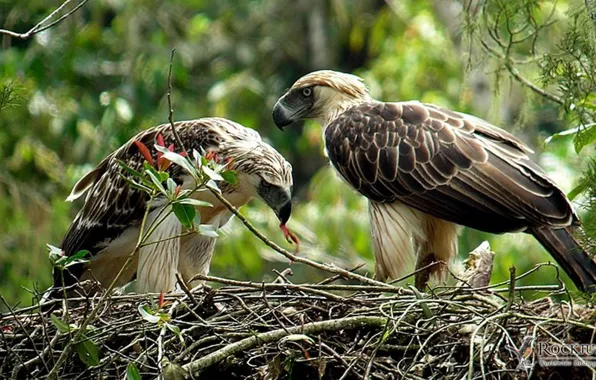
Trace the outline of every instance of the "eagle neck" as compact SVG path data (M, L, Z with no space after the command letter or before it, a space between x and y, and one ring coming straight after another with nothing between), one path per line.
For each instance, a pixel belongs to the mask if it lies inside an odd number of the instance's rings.
M325 128L342 114L349 109L355 106L364 102L372 101L372 98L368 97L366 98L345 98L338 102L332 107L328 111L325 115L323 121L321 125Z

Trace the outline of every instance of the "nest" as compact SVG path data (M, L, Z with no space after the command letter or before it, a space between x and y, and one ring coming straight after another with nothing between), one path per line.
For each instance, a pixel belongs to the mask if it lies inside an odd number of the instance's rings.
M517 287L514 271L510 282L492 286L472 287L465 281L451 287L438 287L424 294L410 287L339 284L342 276L335 275L318 284L292 284L288 278L292 271L286 270L272 283L241 282L211 277L202 279L224 285L216 289L205 286L166 296L130 294L126 295L84 294L90 289L77 286L79 296L67 300L52 300L42 306L13 310L1 317L0 378L43 378L48 376L63 379L148 378L181 379L185 378L266 379L305 378L309 379L484 378L517 378L535 375L545 376L559 370L569 373L569 368L543 367L526 342L544 341L553 344L592 341L595 329L591 322L594 316L594 309L568 302L553 303L548 296L528 303L522 296L524 292L550 289ZM591 370L582 366L571 368L577 376L587 376Z

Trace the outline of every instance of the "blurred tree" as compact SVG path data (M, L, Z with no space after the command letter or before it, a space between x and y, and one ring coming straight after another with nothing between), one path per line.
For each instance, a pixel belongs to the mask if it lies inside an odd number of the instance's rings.
M167 120L166 89L170 50L176 48L173 75L175 120L221 115L257 129L293 163L298 201L291 223L303 239L303 254L348 266L372 262L365 203L338 180L326 165L319 126L311 123L281 133L273 125L269 111L277 98L296 78L310 71L323 68L354 72L364 77L374 95L382 99L419 99L475 114L508 129L524 124L523 137L533 146L540 146L545 137L583 120L576 111L594 101L579 95L595 93L589 83L592 51L584 47L591 43L581 27L588 16L583 2L576 0L554 2L525 0L521 6L505 1L467 2L444 0L434 2L362 0L300 0L288 3L269 0L226 0L218 1L98 0L89 2L62 23L25 41L1 34L0 69L0 203L0 290L12 302L28 303L30 297L20 286L45 288L51 282L45 243L58 245L79 204L70 205L63 201L76 180L138 131ZM215 252L213 274L260 280L273 269L286 265L238 224L233 224ZM32 28L62 2L0 0L0 28L21 32ZM507 277L507 266L515 262L521 270L549 258L533 244L529 255L526 240L514 235L493 239L499 265L494 281ZM569 155L571 145L564 138L553 141L541 161L569 191L586 158ZM487 52L480 41L490 41L489 47L514 60L514 69L563 99L563 105L539 101L540 97L520 87L502 57ZM496 21L500 38L509 38L503 15L510 15L516 31L528 22L527 32L537 36L532 50L532 39L514 43L509 52L490 37ZM272 214L256 205L243 210L269 235L282 239ZM463 252L475 247L484 235L466 231L460 243ZM310 269L296 266L294 270L297 281L317 279ZM530 279L548 281L549 272ZM573 69L583 74L573 79ZM569 114L572 103L577 110Z

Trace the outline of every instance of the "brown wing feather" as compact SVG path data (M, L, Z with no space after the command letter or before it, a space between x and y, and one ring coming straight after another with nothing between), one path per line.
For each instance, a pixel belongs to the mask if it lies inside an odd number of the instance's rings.
M566 227L577 220L565 196L546 175L527 155L531 150L510 134L478 118L444 109L437 106L413 102L385 103L376 102L362 104L349 109L327 126L325 133L326 147L331 161L345 179L357 190L370 199L380 202L392 202L397 200L439 218L488 232L501 233L539 226Z
M145 212L145 205L148 200L148 195L142 191L130 188L121 175L131 178L131 175L120 168L118 160L123 161L134 170L142 171L144 158L133 141L141 141L147 148L155 159L157 153L154 147L156 136L162 134L167 146L175 143L169 124L163 124L138 133L125 144L104 159L95 170L95 181L89 187L85 203L66 233L61 247L66 255L70 256L83 249L89 250L92 256L129 228L140 222ZM176 128L187 150L216 149L226 140L261 140L257 132L228 120L219 118L206 118L176 123ZM68 284L79 278L83 271L83 266L69 268L70 274L64 279ZM173 164L169 170L171 176L177 183L181 183L183 174L179 166ZM60 284L61 280L56 273L55 283ZM176 146L176 152L181 150Z

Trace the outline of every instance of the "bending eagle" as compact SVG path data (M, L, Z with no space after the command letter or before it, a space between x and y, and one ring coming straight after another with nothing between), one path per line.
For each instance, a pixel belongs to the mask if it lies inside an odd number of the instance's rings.
M146 225L163 215L163 209L169 207L165 198L156 198L148 205L149 195L142 191L130 187L122 176L131 176L119 166L121 160L134 170L142 171L145 158L135 141L143 143L154 157L157 153L154 147L157 136L161 135L167 144L175 144L170 124L164 124L141 132L108 156L92 171L83 177L74 187L68 200L73 200L88 192L84 205L66 233L62 246L65 256L71 256L83 249L89 250L93 256L87 265L79 264L69 267L64 279L67 286L79 280L96 279L105 287L109 286L137 244L141 224L146 208L150 207ZM174 123L186 150L205 151L230 165L236 172L237 184L218 183L222 194L234 207L240 207L254 197L262 200L273 210L283 224L289 219L291 212L292 167L274 148L264 142L256 131L222 118L204 118ZM216 240L196 233L185 235L183 226L171 212L149 237L148 244L141 246L135 254L133 262L118 280L116 286L124 285L137 277L137 292L165 292L175 290L177 271L187 283L196 274L207 274ZM190 197L211 203L214 207L198 207L202 223L222 227L231 217L231 212L209 191L197 191ZM179 166L173 164L168 170L169 174L182 189L195 187L195 180ZM54 287L62 286L62 275L54 270Z
M323 125L326 150L332 164L346 182L368 199L375 260L375 276L380 279L396 278L409 260L417 256L417 269L437 259L447 262L457 254L457 237L459 224L490 233L523 232L531 234L545 247L580 289L587 290L596 283L596 264L572 237L570 230L580 222L565 195L535 162L527 156L533 151L509 133L476 117L417 101L383 102L372 99L362 80L354 75L325 70L311 73L302 77L278 100L273 109L273 120L280 129L298 120L313 119ZM425 286L427 275L416 278L416 286Z

